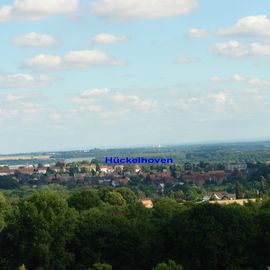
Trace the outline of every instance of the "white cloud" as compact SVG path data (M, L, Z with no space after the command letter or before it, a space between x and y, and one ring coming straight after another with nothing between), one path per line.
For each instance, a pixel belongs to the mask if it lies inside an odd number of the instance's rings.
M264 87L265 86L270 86L270 80L267 80L258 78L254 78L246 77L236 74L230 77L226 78L225 78L217 76L213 76L210 80L217 83L224 82L233 82L242 83L246 83L252 86Z
M61 57L57 55L48 55L40 54L30 59L26 62L25 66L29 67L40 68L56 68L61 66L63 61Z
M218 83L223 81L223 78L222 78L218 76L213 76L209 79L213 82L214 82Z
M249 54L249 50L246 45L244 45L240 43L237 41L230 41L226 43L221 43L215 44L213 48L215 52L228 56L233 57L241 57L245 56Z
M249 80L248 78L248 83L252 85L259 86L270 86L270 80L265 80L257 78L250 78Z
M213 50L217 53L227 56L237 58L239 58L247 56L270 56L270 44L268 44L252 43L247 45L241 43L237 41L230 41L226 43L218 43L213 46Z
M81 51L72 51L65 55L63 59L64 59L64 61L67 65L86 66L91 66L101 64L109 64L113 63L109 56L105 53L99 50L85 50Z
M183 56L179 57L176 59L176 63L179 64L187 64L196 63L200 61L200 59L199 58L195 58L186 56Z
M155 106L155 102L154 102L150 100L144 100L136 96L130 95L125 95L121 93L117 92L110 98L114 101L118 103L122 103L134 105L136 107L143 110L152 108Z
M19 114L19 111L17 109L7 108L0 108L0 122L15 116Z
M108 44L113 43L122 42L127 40L127 37L123 35L118 36L109 34L107 33L101 33L92 38L89 42L89 44Z
M16 127L23 123L27 122L31 122L35 119L40 120L43 113L47 116L48 111L46 107L43 103L47 103L47 99L42 98L42 97L39 93L27 92L22 93L16 92L18 93L11 93L7 95L0 95L0 121L8 120L8 123L13 123L13 126Z
M54 78L44 75L33 76L28 74L25 74L20 73L16 74L0 74L0 88L35 88L42 87L47 85L54 80Z
M208 36L208 31L205 29L196 28L192 28L188 30L187 36L190 38L203 38Z
M22 111L23 113L28 114L35 114L40 111L40 107L38 106L39 105L32 102L29 101L27 102L22 103L23 106Z
M126 98L124 95L118 92L114 94L111 98L113 100L120 103L124 102Z
M57 113L53 113L49 115L49 119L53 120L54 121L58 121L62 119L62 118L61 114Z
M269 56L270 56L270 44L264 44L256 43L252 43L250 46L250 53L254 55Z
M15 20L41 20L53 15L60 13L67 13L75 11L79 5L79 0L45 0L47 1L41 0L14 0L13 5L3 5L0 9L0 22L3 22Z
M111 58L107 54L100 50L92 50L72 51L63 56L55 55L47 55L41 54L34 57L28 60L25 64L26 67L45 69L56 68L84 68L103 64L108 65L116 66L125 64L125 62L120 60Z
M145 111L154 108L157 102L150 100L141 98L137 96L133 95L127 95L118 91L113 90L105 88L99 89L90 89L82 92L78 95L71 98L71 101L74 105L79 106L74 112L94 112L99 114L104 117L105 115L110 116L111 113L117 114L124 111L128 113L131 109L134 110Z
M203 103L204 102L204 98L202 97L199 98L195 97L189 97L187 98L178 98L175 103L175 106L180 109L185 110L191 109L191 108L193 105L198 106L199 103Z
M223 104L227 101L227 97L225 93L226 92L218 92L220 93L210 95L211 98L218 104Z
M270 34L270 17L265 15L260 15L256 16L250 16L239 19L233 27L229 28L222 28L217 31L217 34L222 36L229 35L239 35L237 34L244 35L254 35L269 36Z
M14 38L12 41L14 44L29 47L52 47L56 45L57 44L57 40L53 37L52 36L39 34L39 33L32 32L23 36Z
M20 100L24 98L24 97L25 96L19 95L10 94L6 96L4 100L7 102L14 102Z
M84 97L92 97L103 96L110 92L111 90L106 88L102 89L96 88L94 89L86 90L81 93L81 96Z
M115 19L150 19L175 16L190 13L198 7L198 1L196 0L147 0L149 1L143 0L98 0L91 5L91 11L98 15Z

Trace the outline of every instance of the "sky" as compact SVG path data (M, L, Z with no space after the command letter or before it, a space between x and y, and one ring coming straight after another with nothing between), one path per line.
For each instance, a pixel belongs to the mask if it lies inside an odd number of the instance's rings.
M8 153L61 150L74 148L114 147L173 144L270 138L270 72L270 0L251 1L241 0L29 0L1 0L0 8L0 153Z

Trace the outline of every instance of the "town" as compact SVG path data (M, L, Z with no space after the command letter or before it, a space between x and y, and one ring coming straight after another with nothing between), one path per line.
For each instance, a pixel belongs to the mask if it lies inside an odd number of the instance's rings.
M108 165L100 159L85 157L70 159L59 159L56 161L51 161L49 156L39 156L35 155L26 159L19 155L16 166L13 161L15 158L6 157L9 165L0 165L0 189L19 189L26 186L30 189L38 189L45 185L59 185L69 189L72 189L85 186L94 188L111 187L128 187L136 193L143 203L148 207L152 205L152 201L158 198L167 197L174 198L181 202L190 201L202 202L211 201L225 201L229 203L243 203L243 198L247 203L247 200L254 200L260 198L267 192L264 183L268 180L270 169L269 161L248 163L246 162L209 163L201 161L196 163L188 162L180 162L173 164L124 164ZM250 187L250 181L255 184ZM24 161L24 164L17 164L21 162Z

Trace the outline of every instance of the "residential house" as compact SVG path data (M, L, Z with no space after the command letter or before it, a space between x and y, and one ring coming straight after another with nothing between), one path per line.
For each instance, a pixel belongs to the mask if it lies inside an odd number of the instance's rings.
M142 199L141 202L146 208L153 208L153 203L151 199Z
M129 181L129 178L126 178L117 177L113 178L112 182L112 186L115 187L125 185L127 185Z
M100 166L100 171L105 173L107 173L105 174L110 173L114 171L113 166L101 165Z

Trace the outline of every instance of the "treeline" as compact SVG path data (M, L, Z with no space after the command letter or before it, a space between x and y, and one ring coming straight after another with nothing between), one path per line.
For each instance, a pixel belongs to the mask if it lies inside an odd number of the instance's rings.
M95 157L95 158L104 162L105 157L115 156L122 157L136 157L140 156L149 157L163 157L167 158L169 157L173 158L175 163L191 161L198 164L200 161L207 162L216 162L220 163L237 162L264 162L270 160L270 141L258 142L234 143L203 144L199 145L178 145L158 147L128 148L114 149L92 149L88 151L72 151L58 152L51 154L51 159L56 160L70 158Z
M7 201L4 196L0 196L0 270L24 269L33 270L88 270L92 269L99 270L199 270L218 270L247 269L266 270L270 262L270 201L250 203L244 206L235 205L223 206L215 204L180 204L172 199L160 199L155 202L153 209L147 209L138 201L134 193L127 188L104 188L99 190L85 189L70 194L55 191L41 190L23 198Z

